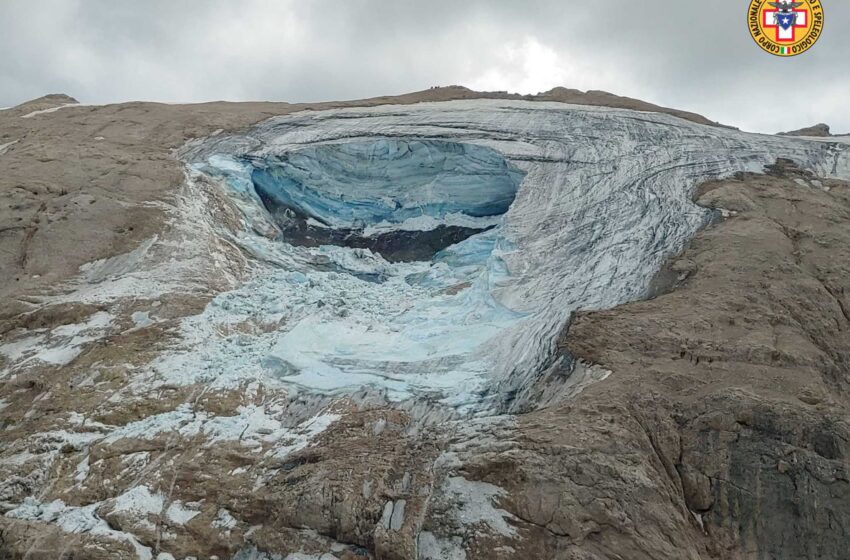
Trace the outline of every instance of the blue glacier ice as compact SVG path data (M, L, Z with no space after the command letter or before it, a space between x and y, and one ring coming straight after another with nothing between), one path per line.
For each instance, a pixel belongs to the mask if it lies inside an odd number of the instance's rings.
M308 147L253 160L252 181L260 194L331 227L358 229L384 222L395 224L422 217L442 219L449 214L464 214L471 217L484 217L504 214L512 203L524 174L493 149L481 146L438 140L406 140L385 138L363 142L334 143Z

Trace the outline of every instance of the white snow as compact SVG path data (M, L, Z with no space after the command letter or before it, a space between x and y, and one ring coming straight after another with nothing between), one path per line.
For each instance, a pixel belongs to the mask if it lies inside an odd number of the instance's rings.
M480 524L484 524L497 533L506 536L516 535L516 531L505 519L513 519L513 515L506 511L495 507L494 502L497 498L505 494L504 490L495 485L478 481L470 481L460 477L450 477L445 480L444 492L453 494L459 507L454 513L459 523L465 526Z
M253 405L239 407L236 416L213 416L201 411L194 411L190 404L184 404L172 411L152 416L126 425L113 431L104 439L104 443L112 443L124 438L150 439L166 433L178 435L184 438L191 438L200 434L205 438L208 444L225 441L237 441L248 447L258 448L264 445L269 445L274 456L281 458L308 445L318 435L341 417L337 414L329 413L319 414L294 427L286 427L281 420L283 415L281 410Z
M5 514L7 517L53 523L67 533L82 534L87 533L93 535L128 542L132 545L139 560L152 560L152 553L150 548L143 546L134 536L129 533L111 529L105 521L98 517L96 512L103 502L99 502L82 507L66 506L62 500L56 500L46 503L40 502L34 498L28 497L21 505Z
M164 513L165 517L173 524L184 525L201 513L199 511L186 507L181 501L177 500L169 502L161 493L153 493L147 486L139 485L111 500L108 500L113 512L121 512L131 514L142 521L149 515L158 516Z
M51 303L76 302L106 304L130 298L141 300L156 300L165 294L206 294L210 289L210 282L218 286L236 283L236 279L225 265L230 264L221 255L223 247L233 248L223 240L229 233L214 218L216 210L209 191L204 185L198 185L187 176L187 181L169 203L155 201L148 204L167 212L169 225L159 234L144 241L134 250L124 254L87 263L80 267L81 274L68 293L48 298Z
M19 140L15 140L2 144L0 144L0 155L1 155L5 154L12 145L16 144Z
M57 450L67 445L76 450L80 450L102 438L103 434L97 431L79 432L70 432L66 430L51 430L53 431L44 432L31 436L31 439L38 441L42 448L48 446L53 449Z
M289 454L304 448L317 436L324 431L332 424L342 417L337 414L320 414L301 424L297 432L289 431L279 439L276 437L274 441L289 440L288 444L284 446L280 446L275 449L274 454L277 458L283 458Z
M850 144L850 135L840 135L842 136L819 137L792 137L802 139L808 141L820 142L825 143L831 143Z
M238 522L227 509L221 508L218 512L217 517L212 521L212 526L223 530L228 531L236 526Z
M24 451L0 458L0 464L20 466L34 459L40 458L40 455L27 451Z
M175 524L184 525L200 514L200 511L194 510L186 507L179 501L175 501L171 503L166 511L166 516L168 520Z
M18 339L18 340L0 345L0 353L8 360L15 363L25 356L36 350L45 338L43 335L35 335Z
M49 348L42 351L37 355L36 359L54 365L66 365L79 355L82 349L76 346L63 346L59 347Z
M466 554L463 548L463 541L461 537L457 536L450 538L439 538L432 532L422 530L417 537L417 546L418 560L466 560Z
M158 515L162 512L164 505L164 497L158 493L152 493L148 487L143 485L138 485L110 501L114 512L123 512L132 513L138 516L153 515Z
M77 103L66 103L61 105L54 107L46 109L34 111L24 115L20 118L31 118L38 115L47 114L52 113L64 108L71 107L76 107L89 106Z
M90 470L90 461L89 456L86 456L83 461L79 463L75 471L75 475L74 480L79 484L83 483L87 478L89 474Z
M418 557L422 560L466 560L466 555L462 535L470 531L485 531L508 537L517 537L517 531L508 521L516 518L511 514L495 506L495 501L501 496L505 494L504 490L494 485L477 481L471 481L456 476L445 479L433 499L443 498L453 505L449 518L445 519L448 528L447 534L436 534L430 531L421 531L417 538L417 547Z
M155 319L151 318L150 311L138 311L131 314L131 319L134 323L135 326L134 329L139 329L147 327L152 325L156 323Z
M17 340L0 345L0 353L8 359L9 364L2 373L18 369L36 362L46 363L51 365L60 366L68 364L82 352L86 343L96 340L102 337L111 324L113 318L110 314L101 311L93 314L84 322L59 326L50 331L40 330L25 335Z
M102 438L103 434L96 432L69 432L62 429L33 434L17 442L6 450L8 454L0 459L0 464L20 466L32 462L41 470L49 469L62 449L66 446L76 451L82 451L94 442ZM84 464L77 469L85 469Z
M501 217L474 217L462 213L452 212L439 219L426 215L408 218L399 223L383 221L367 226L364 230L364 235L371 236L381 233L397 230L408 231L427 231L435 229L438 225L445 225L480 229L497 225L501 222Z
M199 422L195 420L191 405L183 404L175 410L147 417L118 428L105 437L104 442L111 443L124 438L149 439L156 437L160 434L173 431L185 437L190 437L197 434L200 426Z
M154 236L142 242L136 249L124 254L98 260L83 264L80 268L80 272L82 272L86 281L90 283L98 283L108 279L118 277L129 272L136 270L144 260L151 248L158 240L159 236Z

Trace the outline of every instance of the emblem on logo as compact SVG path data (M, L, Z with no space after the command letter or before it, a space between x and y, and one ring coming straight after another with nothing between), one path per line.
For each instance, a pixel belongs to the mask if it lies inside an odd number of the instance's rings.
M797 1L781 0L777 1L763 0L751 0L748 15L749 30L756 43L765 51L778 56L794 56L804 52L813 46L822 33L824 20L823 6L820 0L801 0Z

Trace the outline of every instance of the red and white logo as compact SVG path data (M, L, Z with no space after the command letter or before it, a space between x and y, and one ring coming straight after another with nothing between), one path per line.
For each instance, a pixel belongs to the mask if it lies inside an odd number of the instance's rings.
M790 4L785 4L781 6L777 3L771 2L771 4L778 7L775 9L767 9L762 12L764 20L762 24L765 29L774 29L776 36L776 41L781 43L784 42L792 43L798 41L797 32L798 29L807 29L809 22L809 12L805 9L798 9L796 5L802 5L802 3L794 2Z
M823 31L824 15L822 0L751 0L747 13L748 28L751 36L761 49L773 55L785 57L795 56L807 51L816 43Z

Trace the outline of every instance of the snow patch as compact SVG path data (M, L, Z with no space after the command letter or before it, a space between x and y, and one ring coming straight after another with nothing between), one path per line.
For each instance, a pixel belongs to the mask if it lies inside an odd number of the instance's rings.
M135 487L115 498L109 501L113 512L128 513L143 520L148 515L158 516L162 515L164 510L165 517L174 524L184 525L201 513L197 510L188 508L179 500L169 502L166 508L167 499L160 493L152 493L147 486L141 485Z
M237 526L238 522L227 509L221 508L223 509L219 509L218 513L212 524L213 527L227 531L231 530Z
M7 517L46 523L53 523L66 532L76 534L88 534L131 543L139 560L152 560L153 555L150 548L144 546L130 533L114 530L95 513L104 502L99 502L82 507L68 506L61 500L43 503L29 496L21 505L5 514Z
M235 416L214 416L202 411L194 411L190 404L184 404L173 411L159 414L128 424L111 432L104 440L105 443L113 443L125 438L140 439L151 439L166 433L172 433L187 439L201 435L211 444L226 441L238 441L244 446L257 448L269 445L274 456L280 458L305 447L317 436L324 431L334 422L339 419L341 415L331 413L319 414L293 427L286 427L280 419L283 415L281 410L275 410L253 405L239 407Z
M151 318L150 311L139 311L132 313L131 318L135 325L133 330L145 328L152 325L156 323L156 320Z
M86 263L80 266L80 271L83 275L84 280L89 283L98 283L121 276L137 269L158 239L156 235L141 243L137 248L127 253Z
M501 216L492 216L476 217L458 212L451 212L440 218L425 215L408 218L398 223L391 222L384 220L366 227L363 231L364 236L372 236L393 231L428 231L433 230L440 226L452 226L476 229L484 229L498 225L501 221Z
M202 512L185 507L180 501L175 501L171 503L166 511L166 516L168 520L175 524L184 525Z
M133 488L115 498L111 502L113 511L120 512L130 513L141 516L150 515L158 515L162 512L164 505L164 499L162 495L157 493L151 493L147 486L141 485Z
M15 370L39 362L57 366L66 365L75 359L83 350L85 344L100 339L111 324L112 316L105 312L97 312L90 316L86 322L59 326L49 331L34 331L38 334L27 335L16 341L0 345L0 353L8 359L9 363L3 373Z
M86 456L84 460L79 463L75 471L74 479L76 483L80 484L84 483L88 476L90 471L90 462L89 456Z
M498 534L510 537L516 535L516 529L507 523L506 519L515 519L512 514L493 505L496 499L506 494L504 490L495 485L478 481L470 481L460 477L450 477L445 481L444 491L453 495L459 507L454 512L457 521L462 525L467 526L483 524Z
M463 547L463 541L460 536L456 536L448 538L441 538L429 531L421 531L417 538L417 546L418 560L466 560L467 556Z
M0 464L8 465L21 466L34 459L40 458L40 454L35 454L29 451L24 451L0 458Z
M13 342L5 343L0 346L0 352L5 358L11 362L16 362L25 356L31 355L39 346L45 338L44 334L25 337Z
M61 105L54 107L46 109L34 111L21 116L21 118L31 118L38 115L47 114L53 113L61 109L69 107L75 107L88 106L77 103L66 103Z
M11 146L19 142L19 140L16 140L2 144L0 144L0 155L4 155L8 150Z

